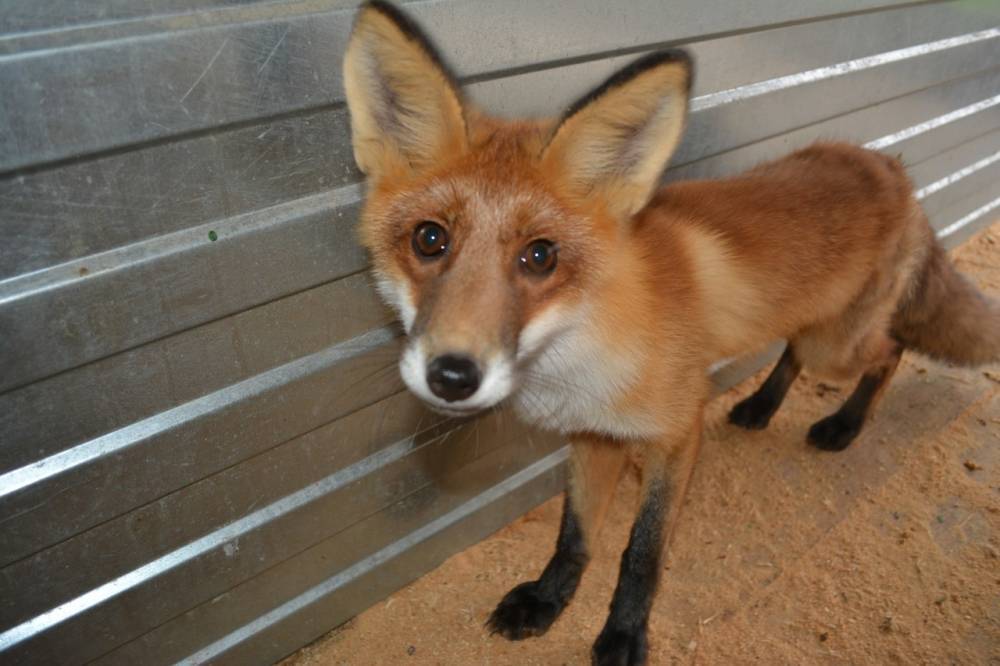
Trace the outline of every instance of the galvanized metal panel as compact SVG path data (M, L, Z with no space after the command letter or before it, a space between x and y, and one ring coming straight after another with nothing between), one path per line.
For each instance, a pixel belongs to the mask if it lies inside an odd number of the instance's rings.
M199 226L62 264L47 271L26 274L0 283L0 328L23 346L0 349L0 361L7 370L0 380L0 390L9 389L268 301L354 273L365 267L365 257L352 240L357 208L357 190L324 193L225 219L209 220ZM353 203L331 209L339 196ZM342 238L345 242L329 243L330 236Z
M282 657L287 650L286 643L306 643L329 627L342 623L371 604L372 599L382 597L435 566L455 551L456 544L472 544L523 512L525 506L535 506L562 489L566 448L557 449L515 472L521 464L509 462L510 446L484 457L461 474L468 480L459 493L464 501L430 519L443 497L430 488L408 500L428 510L422 526L389 543L384 541L386 534L366 534L367 525L359 525L357 532L349 530L280 565L195 608L98 660L96 663L130 665L146 658L151 664L180 662L263 663ZM384 546L352 562L349 568L335 569L328 564L346 547L375 540ZM210 644L200 642L204 627L209 626L218 638ZM536 440L536 453L548 450L553 440ZM466 500L467 492L478 487L484 490Z
M961 206L979 193L991 190L1000 180L1000 164L993 163L986 167L979 169L958 181L941 190L927 196L923 200L923 205L936 229L942 229L953 222L947 212L955 205Z
M394 334L386 329L375 329L361 340L333 346L163 412L8 473L1 477L3 484L2 506L5 532L2 561L9 562L157 498L322 425L394 394L402 385L393 368L392 354L383 346Z
M982 192L991 190L1000 180L1000 129L956 146L913 168L912 175L915 184L918 188L917 196L936 229L941 229L954 222L946 212L953 206L961 205Z
M995 181L990 186L978 192L967 199L953 204L939 213L934 223L938 235L944 246L950 248L962 242L979 230L992 223L996 220L1000 209L1000 195L997 191Z
M0 196L5 212L5 223L0 232L5 251L0 259L0 279L46 268L194 226L208 220L231 217L359 181L347 138L349 127L345 108L339 107L293 117L283 117L155 145L136 151L120 152L0 181Z
M13 169L81 154L277 113L342 102L340 68L334 66L349 31L351 14L341 3L292 3L286 20L279 15L261 23L238 13L226 17L234 22L178 30L167 32L116 40L106 33L83 48L55 52L25 50L0 62L0 86L18 101L18 113L0 136L0 169ZM726 0L685 0L666 6L654 0L640 0L621 6L597 0L582 0L574 6L574 21L565 21L566 6L557 0L521 3L514 14L504 11L504 30L496 30L497 6L488 0L449 0L412 5L414 15L435 25L443 51L451 55L463 77L522 67L536 67L547 60L583 57L614 50L639 50L645 45L688 40L699 35L746 30L778 21L796 21L903 4L903 0L808 0L791 4L783 0L760 0L735 13ZM46 122L46 108L75 109L75 113L53 126ZM43 91L33 84L38 81L50 82Z
M1000 130L994 130L957 144L918 164L910 166L908 171L918 190L918 196L926 198L938 192L948 191L952 185L978 172L1000 160Z
M1000 121L1000 67L982 73L928 88L796 129L716 155L673 167L666 174L667 180L694 179L734 175L753 166L819 140L849 140L869 145L893 155L901 155L907 165L915 165L954 145L967 141L995 129Z
M391 366L397 332L372 292L352 232L361 190L351 159L337 61L355 4L349 0L292 0L281 2L118 3L6 3L0 14L0 78L13 93L0 99L0 333L16 344L0 346L0 655L21 663L173 663L267 663L314 637L556 491L566 453L558 440L487 420L459 426L429 416L404 392ZM995 156L1000 148L1000 11L963 4L863 0L753 3L737 14L723 0L614 4L585 0L570 11L556 0L519 4L516 10L482 0L413 3L485 106L509 112L550 112L632 56L660 45L689 42L701 65L689 134L667 178L726 175L819 138L847 138L904 156L936 227L950 244L993 218L1000 204ZM731 363L715 374L725 386L766 360L766 355Z
M182 493L172 493L116 519L101 524L5 568L0 583L0 625L18 624L53 606L184 546L206 533L221 529L242 517L338 472L341 489L362 478L368 482L386 471L387 454L398 458L451 430L453 425L440 426L441 418L429 417L407 393L398 394L292 439L184 488ZM356 510L366 502L376 501L379 493L366 488L366 494L356 493L349 501ZM353 512L343 512L319 530L336 530L336 524L351 520ZM103 555L84 571L76 571L72 564L92 559L95 552ZM150 572L150 579L168 570L172 563L164 563L160 569ZM38 581L27 591L20 582L25 580ZM472 455L472 450L458 451L458 457ZM194 523L184 518L196 514L200 519Z
M81 259L0 283L0 325L15 337L35 344L20 351L0 350L0 362L12 368L0 382L0 390L22 384L277 297L361 269L364 260L353 245L323 245L328 215L334 215L345 227L351 223L359 192L347 185L335 191L341 207L327 207L328 197L308 197L261 212L250 213L183 230L92 258ZM674 163L683 164L860 108L983 69L983 64L1000 61L1000 32L1000 28L937 43L936 50L919 49L884 64L861 63L848 78L839 65L805 80L773 79L759 89L736 89L695 98L695 111ZM292 252L307 250L304 269L289 274L285 258L273 252L276 246ZM27 330L52 330L52 338L32 339ZM93 303L116 303L94 314ZM208 240L211 230L226 242L214 244ZM129 309L118 308L115 299L131 301ZM741 120L751 116L759 120L751 125ZM168 311L170 318L155 315ZM248 264L256 269L246 275Z
M245 0L161 0L142 2L131 0L108 0L98 3L80 3L73 0L50 0L43 4L28 0L6 0L0 7L0 26L5 34L11 35L28 32L59 30L89 24L133 20L152 16L205 10L241 4Z
M697 41L686 46L696 58L696 73L693 94L697 97L734 89L750 84L852 61L996 27L996 16L980 11L960 10L949 4L927 4L899 12L864 14ZM630 53L600 60L566 64L556 69L544 68L471 84L468 89L476 100L491 111L506 115L546 115L558 112L566 102L584 94L598 81L630 62L637 55ZM734 60L733 53L740 53L741 57Z
M19 645L11 654L47 663L57 660L64 645L75 645L75 657L85 662L121 644L126 637L138 635L152 629L180 613L219 594L314 545L318 541L347 529L360 520L377 521L366 525L365 539L353 534L337 542L336 553L325 564L343 570L398 529L409 533L431 518L421 512L421 504L432 500L440 512L454 508L453 504L473 493L484 479L465 485L475 462L497 450L498 456L483 465L490 475L511 473L511 465L500 460L518 456L517 449L503 446L508 437L489 436L481 438L482 450L470 444L470 437L437 434L434 438L411 437L382 449L355 464L337 469L333 460L322 463L337 470L314 480L305 477L299 489L259 508L178 548L89 590L88 604L80 603L45 632ZM432 489L417 503L412 496L425 488ZM419 520L413 525L406 519L414 512ZM302 468L302 459L292 459L290 464ZM253 554L247 558L235 556L244 551ZM316 477L320 471L314 468L307 476ZM186 585L186 581L199 580L199 585ZM477 427L489 430L487 422Z
M313 353L393 321L393 316L381 304L370 285L368 276L361 273L193 328L126 352L0 395L0 424L5 434L5 444L0 453L0 470L8 471L67 448L84 439L94 438ZM91 397L93 385L119 386L121 395Z

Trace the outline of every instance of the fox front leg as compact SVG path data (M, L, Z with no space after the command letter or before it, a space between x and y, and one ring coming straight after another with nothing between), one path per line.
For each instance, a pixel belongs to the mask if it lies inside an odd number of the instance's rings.
M523 583L513 588L502 600L486 622L492 633L498 633L513 641L544 634L571 600L593 551L596 536L626 460L624 448L620 443L589 436L572 437L568 485L561 524L555 552L538 580Z
M700 442L700 417L689 433L679 440L665 441L662 448L650 442L643 468L643 481L639 510L631 530L629 542L621 558L619 578L611 603L609 616L592 649L593 666L640 666L646 663L648 618L658 583L664 549L670 540L696 458Z

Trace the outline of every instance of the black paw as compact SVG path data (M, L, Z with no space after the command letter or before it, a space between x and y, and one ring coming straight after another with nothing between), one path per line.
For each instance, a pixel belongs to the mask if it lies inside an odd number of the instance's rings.
M518 585L506 594L491 615L486 624L492 634L498 633L510 640L519 640L544 634L549 628L562 610L560 605L540 594L537 580Z
M828 451L842 451L857 437L861 428L860 424L847 420L836 413L813 424L808 433L808 441L817 448Z
M648 647L645 629L632 633L614 630L610 630L606 627L599 636L592 649L592 666L641 666L646 663Z
M729 423L751 430L758 430L766 428L772 416L776 410L770 400L762 399L755 394L734 405L728 416Z

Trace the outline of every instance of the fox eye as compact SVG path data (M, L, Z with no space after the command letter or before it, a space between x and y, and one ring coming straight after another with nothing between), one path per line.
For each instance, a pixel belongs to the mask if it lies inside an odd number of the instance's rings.
M519 262L523 269L535 275L547 275L553 271L557 262L557 246L549 240L540 239L532 242L525 248L519 258Z
M415 228L412 239L412 245L416 253L421 257L432 258L442 255L448 247L448 236L446 230L436 222L424 221Z

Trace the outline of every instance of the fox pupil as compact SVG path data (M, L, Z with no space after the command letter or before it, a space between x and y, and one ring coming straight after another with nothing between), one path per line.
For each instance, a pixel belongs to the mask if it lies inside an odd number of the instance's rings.
M439 225L433 222L426 221L418 225L414 232L412 244L417 254L429 258L439 256L447 249L448 241L447 232Z
M556 262L556 248L552 242L545 240L538 240L529 244L520 258L521 265L529 271L536 274L541 275L547 274L555 268Z

